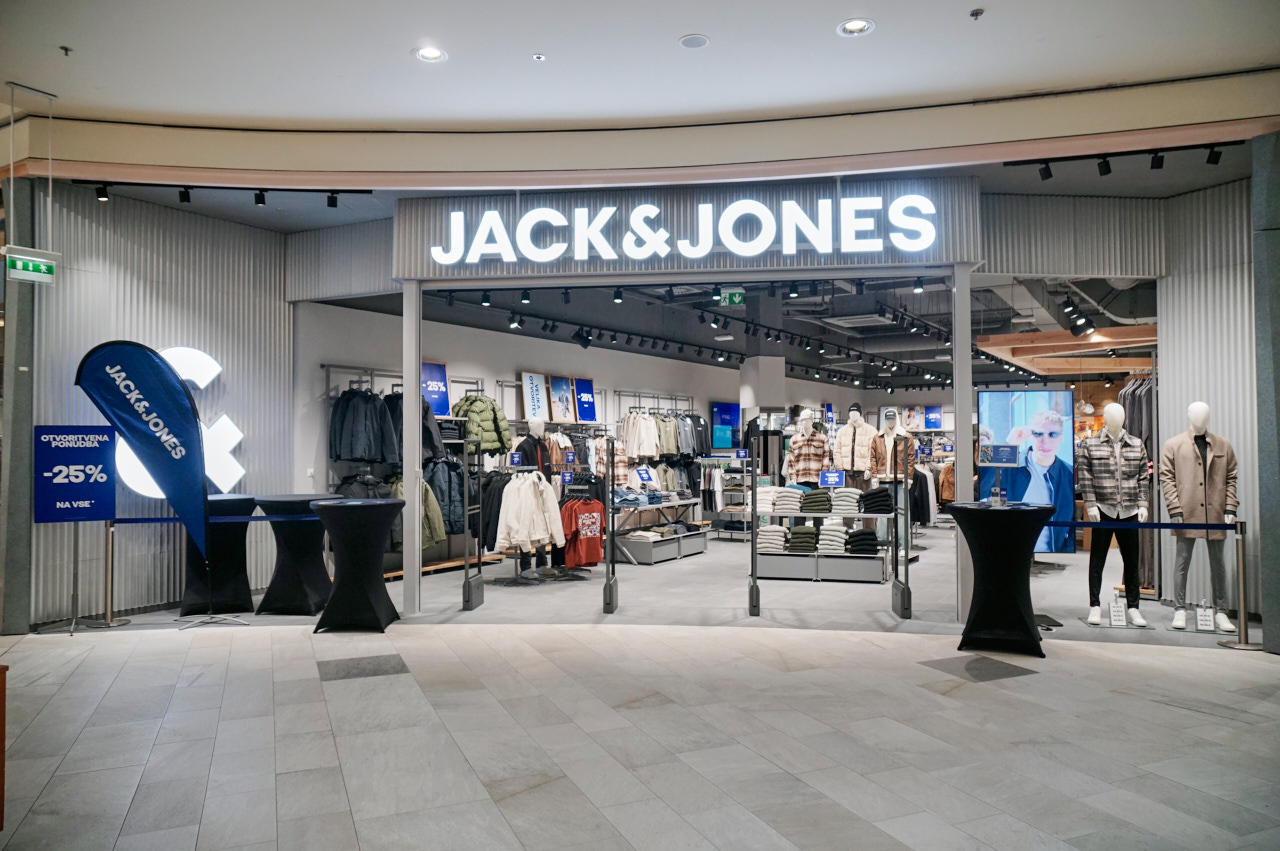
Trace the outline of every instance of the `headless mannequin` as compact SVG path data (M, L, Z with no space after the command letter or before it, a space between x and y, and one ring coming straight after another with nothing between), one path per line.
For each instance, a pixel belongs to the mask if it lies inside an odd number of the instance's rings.
M1205 539L1209 551L1213 592L1216 607L1215 624L1220 631L1234 632L1235 628L1225 611L1225 595L1226 573L1223 558L1224 540ZM1174 582L1175 611L1172 624L1173 629L1186 629L1186 606L1177 604L1185 601L1186 587L1190 560L1194 550L1196 538L1180 537L1178 541ZM1211 410L1206 403L1197 401L1190 405L1187 412L1189 427L1197 451L1201 458L1201 463L1207 465L1209 446L1207 436ZM1229 524L1236 523L1236 514L1226 513L1222 522ZM1170 515L1170 521L1176 523L1183 521L1183 515L1178 513ZM1161 476L1169 475L1162 457ZM1201 474L1202 479L1205 474L1202 469Z
M1095 596L1100 585L1102 569L1105 563L1113 535L1120 544L1127 590L1130 583L1137 584L1138 535L1137 530L1094 529L1091 542L1090 565L1091 596ZM1103 416L1105 433L1114 441L1119 441L1124 433L1125 412L1123 407L1117 403L1110 403L1104 409ZM1148 512L1145 507L1138 507L1136 514L1124 516L1104 518L1097 503L1086 506L1086 512L1090 521L1099 523L1102 519L1147 522ZM1127 613L1130 624L1140 627L1148 625L1136 607L1135 594L1129 598L1130 604ZM1090 624L1101 625L1101 606L1092 605L1087 619Z

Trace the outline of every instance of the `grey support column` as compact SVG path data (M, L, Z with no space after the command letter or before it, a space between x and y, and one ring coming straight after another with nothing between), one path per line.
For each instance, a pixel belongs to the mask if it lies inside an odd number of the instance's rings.
M32 508L30 496L33 478L34 287L32 282L4 280L5 319L3 378L3 460L0 468L0 632L11 635L24 634L30 630L32 587ZM33 180L28 179L4 180L7 242L36 248L34 228L36 208Z
M972 424L974 401L971 349L971 264L954 266L953 281L953 308L952 331L953 385L956 429L955 464L956 502L972 501L973 479L973 435ZM956 558L957 580L957 621L966 623L973 590L973 568L969 550L962 538L962 533L957 532Z
M746 360L740 371L740 397L741 417L744 424L756 416L761 407L785 407L787 403L786 383L786 365L782 347L759 337L744 335ZM746 304L746 320L770 328L780 328L782 323L782 307L779 299L770 297L762 291L748 292Z
M1263 624L1263 644L1266 651L1280 654L1280 479L1267 473L1280 468L1280 400L1276 383L1280 380L1280 134L1274 133L1253 139L1252 209L1258 430L1259 454L1256 462L1261 472L1256 520L1248 525L1257 531L1248 545L1258 548L1256 563L1260 565L1260 598L1249 607L1261 613Z
M403 591L402 614L409 617L421 611L421 561L422 545L421 526L422 504L422 415L421 351L422 319L422 284L416 281L403 284L402 323L403 361L402 372L404 385L403 442L401 450L405 505L403 511Z

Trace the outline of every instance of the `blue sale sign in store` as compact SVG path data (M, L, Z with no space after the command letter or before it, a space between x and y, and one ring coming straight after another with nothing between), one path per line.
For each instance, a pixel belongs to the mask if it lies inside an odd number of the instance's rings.
M450 416L449 390L446 363L423 362L421 368L422 373L421 380L423 397L428 404L434 416Z
M597 417L593 378L575 377L573 381L576 400L578 422L596 422Z
M844 471L821 471L819 475L820 479L819 486L824 488L829 487L841 488L845 486L845 475Z
M115 518L115 429L109 426L37 426L35 431L34 468L34 523L110 520Z

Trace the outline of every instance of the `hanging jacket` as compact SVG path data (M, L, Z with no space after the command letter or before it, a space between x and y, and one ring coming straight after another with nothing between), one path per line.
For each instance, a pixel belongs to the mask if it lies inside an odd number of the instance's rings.
M421 527L422 549L427 549L444 541L447 535L440 507L434 493L424 480L422 484L422 494ZM391 486L392 497L400 499L404 499L404 484L403 479L398 479Z
M451 535L463 534L465 530L465 514L463 489L466 485L467 479L461 463L455 456L449 455L427 462L423 468L424 480L433 492L439 504L444 521L446 532Z
M534 466L550 481L552 474L551 468L552 464L551 450L545 441L528 433L514 451L521 454L521 466Z
M496 548L501 551L511 547L527 551L550 543L559 547L566 545L558 503L549 483L540 473L518 473L504 489L496 539Z
M467 418L465 433L466 439L480 440L480 451L486 454L495 455L504 454L511 451L512 441L509 424L506 415L496 401L481 395L469 395L460 400L452 409L452 416Z

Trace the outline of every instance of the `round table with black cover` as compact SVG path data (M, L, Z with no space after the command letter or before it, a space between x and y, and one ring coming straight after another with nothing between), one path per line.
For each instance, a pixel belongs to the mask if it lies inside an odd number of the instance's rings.
M383 575L383 554L392 523L400 514L405 502L399 499L339 499L313 501L309 507L319 517L329 535L335 558L333 588L315 630L370 630L381 632L399 616L387 591Z
M963 534L972 556L973 568L973 591L968 618L958 649L985 649L1044 657L1040 634L1032 608L1029 582L1036 541L1055 510L1055 506L1011 502L1006 506L992 506L986 503L953 503L949 511Z
M254 611L247 571L246 538L249 523L209 523L206 541L207 559L201 555L191 538L187 536L186 559L186 582L180 613L182 617L205 614L228 614ZM239 494L216 494L207 496L209 517L233 516L244 517L252 515L258 506L254 496ZM212 587L212 607L210 597L210 587Z
M276 541L277 554L272 577L256 614L317 615L329 600L332 584L323 560L323 540L325 531L322 523L314 519L300 520L269 520ZM315 501L343 499L340 495L317 494L259 495L255 500L266 516L295 515L313 515L310 505Z

